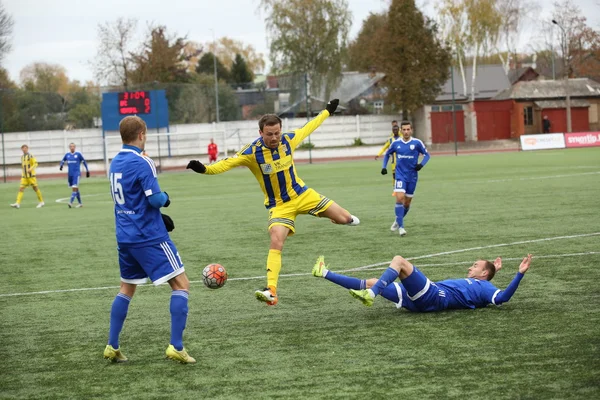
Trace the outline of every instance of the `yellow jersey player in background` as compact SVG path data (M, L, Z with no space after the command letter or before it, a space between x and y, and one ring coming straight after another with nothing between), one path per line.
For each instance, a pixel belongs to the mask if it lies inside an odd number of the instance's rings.
M34 156L29 153L28 145L24 145L20 146L23 153L21 157L21 179L20 186L16 201L15 203L11 204L11 207L19 209L23 194L26 187L31 186L36 194L39 202L36 208L42 208L45 204L41 192L37 184L36 171L38 164Z
M392 132L391 137L387 140L382 148L375 158L376 160L385 153L392 143L400 137L400 129L396 120L392 121ZM395 170L395 157L391 159L391 169ZM395 172L393 174L393 185L395 185ZM392 196L396 196L394 192L392 192Z
M190 161L187 167L198 173L213 175L225 172L235 167L245 166L253 173L265 195L264 203L268 211L268 229L271 241L267 259L267 288L255 292L256 298L270 305L278 304L277 285L282 263L281 254L286 237L295 234L295 220L298 215L305 214L329 218L333 223L354 226L359 224L359 219L328 198L307 187L297 174L293 159L294 151L300 143L322 124L325 119L334 113L339 103L338 98L330 101L322 112L303 127L292 132L281 134L281 120L277 115L271 114L264 115L259 121L259 131L260 137L244 147L232 158L227 158L207 166L196 160Z

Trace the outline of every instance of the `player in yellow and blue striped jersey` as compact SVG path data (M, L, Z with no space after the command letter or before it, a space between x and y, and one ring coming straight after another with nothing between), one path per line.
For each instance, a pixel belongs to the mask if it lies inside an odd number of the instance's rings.
M354 226L359 224L359 219L331 200L308 187L297 174L293 158L296 147L328 118L337 108L340 100L336 99L330 101L322 112L303 127L292 132L282 133L281 118L272 114L264 115L259 121L259 131L260 137L240 150L234 157L225 159L208 166L196 160L190 161L187 167L198 173L213 175L225 172L235 167L245 166L253 173L265 195L264 203L269 213L268 228L271 240L267 261L267 288L255 292L256 298L270 305L276 305L278 300L276 291L281 264L281 252L286 238L295 233L295 220L298 215L305 214L328 218L334 223Z
M10 205L12 208L20 208L20 204L22 199L25 188L31 186L35 192L39 201L36 208L42 208L45 204L41 192L37 184L36 170L38 163L35 157L29 153L29 146L25 144L20 147L23 153L21 157L21 179L19 191L17 195L16 202Z

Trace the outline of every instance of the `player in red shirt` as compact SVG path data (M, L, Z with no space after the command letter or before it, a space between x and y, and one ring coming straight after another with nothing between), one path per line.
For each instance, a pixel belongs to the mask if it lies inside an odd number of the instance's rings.
M214 141L211 137L210 141L210 145L209 143L208 147L209 163L216 162L217 160L218 148L216 143L214 143Z

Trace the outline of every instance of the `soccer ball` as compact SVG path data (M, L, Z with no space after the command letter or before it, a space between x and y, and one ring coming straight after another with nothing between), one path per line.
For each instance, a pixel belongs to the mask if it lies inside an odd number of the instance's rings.
M226 283L227 279L227 273L225 269L222 265L215 263L207 265L204 269L202 273L203 281L206 286L211 289L217 289L222 287Z

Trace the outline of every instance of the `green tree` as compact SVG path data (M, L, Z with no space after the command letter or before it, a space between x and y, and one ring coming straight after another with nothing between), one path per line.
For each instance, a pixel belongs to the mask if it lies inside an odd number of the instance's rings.
M184 50L186 43L186 37L168 36L165 25L156 27L151 27L149 34L140 51L136 53L131 53L134 68L131 72L130 77L132 82L136 84L154 82L166 83L175 82L185 82L189 79L185 62L186 57Z
M245 88L249 87L253 80L253 76L252 72L248 67L243 57L238 53L236 56L231 68L230 77L231 83L241 87Z
M381 71L381 67L378 63L378 52L385 49L380 49L380 43L385 30L387 15L384 13L379 14L371 13L363 22L361 29L356 39L351 42L348 47L348 69L352 71L368 72L373 71Z
M448 78L450 63L450 53L448 47L437 39L438 33L436 24L431 20L427 18L417 9L414 0L393 0L387 15L386 29L381 41L382 51L378 53L383 70L386 74L385 84L388 89L388 101L396 105L402 112L403 118L408 118L409 114L424 104L433 101Z
M331 90L337 86L341 77L342 68L347 48L348 34L351 23L351 14L346 0L261 0L261 7L267 12L266 25L271 39L270 48L271 61L275 72L286 72L303 75L308 74L310 78L312 92L321 93L324 86L325 98L329 97Z
M214 78L214 55L211 51L203 55L200 59L196 68L196 72L199 74L212 75ZM230 71L223 64L217 56L216 60L217 68L217 76L219 80L223 80L230 83Z

